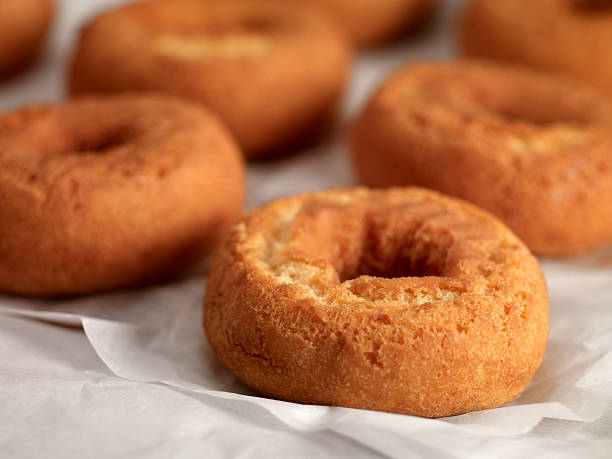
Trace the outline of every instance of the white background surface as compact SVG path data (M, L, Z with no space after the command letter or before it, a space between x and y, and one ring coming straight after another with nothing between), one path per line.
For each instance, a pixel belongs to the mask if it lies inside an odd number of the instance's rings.
M551 334L545 361L523 396L510 406L446 419L435 420L341 408L299 405L262 398L247 389L217 362L206 344L200 323L205 274L198 274L177 283L144 290L125 291L66 301L36 301L0 295L0 456L5 457L306 457L612 457L612 250L608 248L583 258L559 262L543 261L551 299ZM62 100L67 60L80 23L113 1L64 0L61 6L47 54L31 70L8 82L0 82L0 109L5 110L31 102ZM252 166L249 171L249 206L286 194L354 183L340 134L320 148L291 158ZM431 30L401 44L359 57L344 112L347 121L382 77L403 62L418 58L439 58L453 55L453 28L459 2L448 2Z

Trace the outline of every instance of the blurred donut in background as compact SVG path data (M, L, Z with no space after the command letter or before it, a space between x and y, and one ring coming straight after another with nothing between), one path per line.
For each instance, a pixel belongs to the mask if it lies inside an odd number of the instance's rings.
M472 0L467 7L461 30L461 45L465 55L505 60L520 64L569 74L594 84L612 93L612 1L608 0Z
M465 199L491 212L503 221L538 255L561 256L576 254L612 242L612 100L590 86L558 76L496 63L458 62L413 64L393 74L371 99L357 120L352 132L351 147L357 174L364 184L379 187L410 185L425 187Z
M345 30L356 45L360 47L366 47L380 44L412 30L422 24L434 10L439 0L307 0L307 2L318 5L328 11L339 23Z
M245 196L244 164L239 149L227 130L215 116L200 106L173 97L137 94L103 97L87 97L63 103L26 108L0 116L0 289L11 293L35 296L75 295L158 281L185 272L214 246L218 238L240 214Z
M0 0L0 76L5 76L15 73L31 63L40 49L51 23L55 8L55 0Z
M327 127L335 113L349 74L352 55L351 45L342 32L322 10L301 3L275 0L163 0L135 3L104 13L83 29L72 63L69 85L71 94L118 92L131 90L164 91L202 103L217 113L231 129L248 158L260 158L285 153L294 145Z

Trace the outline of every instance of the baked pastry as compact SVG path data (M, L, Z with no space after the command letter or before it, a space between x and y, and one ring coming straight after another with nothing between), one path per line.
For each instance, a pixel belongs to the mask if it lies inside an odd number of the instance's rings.
M165 0L138 2L104 13L84 28L72 64L70 75L70 90L72 94L134 90L154 90L168 92L206 105L218 114L228 125L249 158L258 158L286 152L288 145L295 143L327 125L334 113L346 83L351 60L351 50L347 40L325 13L301 3L275 0Z
M612 101L597 91L575 82L529 70L490 63L460 62L424 63L409 66L392 75L374 95L357 120L352 131L352 154L357 174L363 183L372 186L416 185L433 189L468 200L498 216L538 255L561 256L581 253L612 241Z
M0 116L0 290L23 295L59 295L80 294L149 282L184 271L212 247L220 234L239 215L244 199L244 168L239 149L224 126L211 114L199 106L169 97L145 95L123 95L105 98L86 98L61 104L28 108Z
M235 225L216 252L205 295L204 322L207 338L219 359L246 384L268 396L303 403L333 405L395 412L430 417L440 417L500 406L518 397L539 367L546 345L548 329L548 303L545 285L537 260L507 228L485 212L463 202L427 190L410 188L373 191L364 188L326 191L282 199L255 210Z
M47 33L55 10L55 0L2 0L0 4L0 76L5 76L20 70L31 62L38 52Z
M464 53L470 56L505 60L551 71L566 73L597 85L608 92L612 92L612 11L612 3L608 0L472 0L468 5L461 30L461 42Z
M421 25L431 14L439 2L434 0L305 0L327 10L339 23L357 46L364 47L378 45L394 38Z

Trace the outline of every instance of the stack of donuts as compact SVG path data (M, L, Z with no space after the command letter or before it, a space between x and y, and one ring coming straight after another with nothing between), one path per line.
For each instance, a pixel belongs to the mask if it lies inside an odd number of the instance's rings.
M568 257L612 243L612 47L601 45L612 40L612 3L599 0L470 0L456 31L463 57L450 61L411 62L388 77L355 118L347 136L347 157L363 187L331 189L279 199L243 214L247 161L269 161L321 141L338 125L338 113L355 55L408 36L437 12L440 2L433 0L144 0L102 12L83 27L67 67L69 101L28 107L0 115L0 289L12 295L59 297L144 285L178 277L214 251L204 302L204 329L214 353L242 381L265 395L291 401L371 409L437 418L501 406L519 397L542 362L548 335L548 300L545 282L536 256ZM53 0L0 2L0 76L15 79L40 52L53 17Z

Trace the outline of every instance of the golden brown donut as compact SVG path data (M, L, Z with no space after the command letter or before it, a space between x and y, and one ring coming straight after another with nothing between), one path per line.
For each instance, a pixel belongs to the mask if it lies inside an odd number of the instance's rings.
M439 0L309 0L305 0L310 3L315 4L328 11L342 26L356 45L362 47L377 45L394 38L401 34L418 26L431 14Z
M49 28L55 8L55 0L0 0L0 75L4 76L18 71L31 62L39 50Z
M530 66L569 74L597 85L608 92L612 92L612 2L608 0L472 0L467 7L461 31L462 48L467 55L505 60Z
M56 295L79 294L148 282L183 271L199 259L238 216L244 200L244 168L239 150L226 129L210 114L199 106L165 96L141 95L124 95L105 98L85 98L63 104L27 108L0 117L0 289L11 293L30 295Z
M267 156L315 130L327 122L334 112L346 82L351 56L350 45L322 11L291 1L273 0L166 0L162 1L147 1L125 6L101 15L84 29L72 63L70 90L73 94L130 90L162 90L203 103L219 114L236 136L248 157L253 158Z
M371 186L414 185L430 188L468 200L490 211L503 221L538 255L559 256L582 252L612 241L612 103L607 97L576 82L527 70L489 63L459 62L452 63L426 63L409 66L391 76L372 98L356 121L352 134L352 153L357 173L363 183Z
M525 246L504 226L485 212L463 202L418 187L375 191L361 188L327 191L282 199L257 209L234 226L216 253L205 296L204 323L208 340L219 359L245 383L266 395L302 403L332 405L396 412L428 417L441 417L500 406L518 397L539 367L546 345L548 330L548 298L539 265Z

